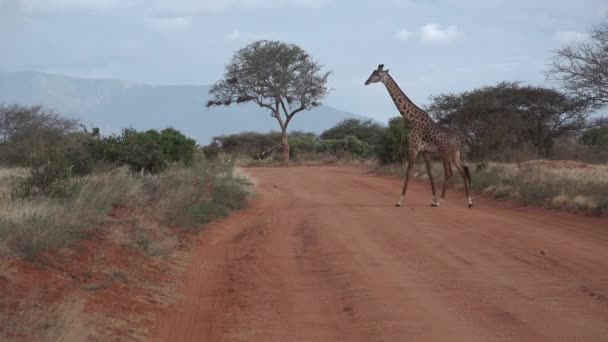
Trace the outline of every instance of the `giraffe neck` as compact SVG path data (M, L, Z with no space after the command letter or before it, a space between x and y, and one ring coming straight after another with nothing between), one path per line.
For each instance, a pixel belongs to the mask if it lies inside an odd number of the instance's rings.
M400 113L404 118L407 121L414 127L434 122L428 114L413 103L405 94L390 75L387 75L387 79L383 81L393 101Z

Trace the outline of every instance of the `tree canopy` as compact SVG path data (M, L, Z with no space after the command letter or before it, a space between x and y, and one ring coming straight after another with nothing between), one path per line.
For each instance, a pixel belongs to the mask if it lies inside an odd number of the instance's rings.
M585 101L570 97L556 90L542 87L522 85L516 82L503 82L493 86L488 86L457 94L445 94L433 97L428 110L440 123L449 125L464 132L470 149L471 157L478 159L491 158L504 153L506 149L517 149L528 143L535 147L540 156L549 156L556 139L570 132L577 132L584 128L587 115Z

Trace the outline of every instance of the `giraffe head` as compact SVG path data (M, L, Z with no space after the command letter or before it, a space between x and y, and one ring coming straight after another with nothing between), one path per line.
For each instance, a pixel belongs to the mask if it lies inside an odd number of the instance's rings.
M383 64L380 64L377 69L374 70L368 79L365 83L365 85L368 85L373 83L382 82L387 78L389 70L383 70L384 66Z

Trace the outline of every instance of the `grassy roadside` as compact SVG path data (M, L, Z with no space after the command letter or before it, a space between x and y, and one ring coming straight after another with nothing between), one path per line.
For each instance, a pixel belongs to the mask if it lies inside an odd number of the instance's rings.
M68 195L59 197L43 196L20 198L13 193L28 176L28 169L0 169L0 262L0 291L6 295L0 298L0 341L40 340L59 341L92 340L110 341L118 335L134 340L146 340L149 332L146 328L154 321L154 312L174 302L181 271L188 259L189 250L196 242L195 233L209 223L245 206L252 192L252 184L231 163L200 160L189 166L175 165L158 174L145 176L125 168L100 170L84 177L70 178L65 185Z
M339 152L335 153L323 152L300 152L292 157L288 164L283 159L283 157L278 155L274 158L270 158L262 160L257 160L243 156L232 157L232 156L225 154L220 155L220 159L224 160L228 160L242 167L274 167L297 166L321 166L325 165L332 166L355 166L372 168L376 166L377 162L372 159L360 157L347 152Z
M64 247L90 233L93 228L102 226L107 220L109 212L114 208L128 208L133 218L146 217L146 221L155 221L168 227L178 227L182 229L199 229L203 224L227 215L230 211L244 207L248 193L248 183L245 179L235 176L231 164L201 160L188 167L174 166L159 174L144 176L130 171L126 168L119 168L96 173L80 178L70 179L66 185L69 195L64 198L41 196L26 198L11 197L11 191L28 175L25 169L4 170L0 172L0 182L2 189L0 195L0 211L4 213L0 219L0 253L11 253L30 260L43 251ZM144 241L148 232L140 231L140 240Z
M525 205L539 205L547 208L558 209L587 214L608 215L608 165L592 165L571 161L559 161L537 160L518 164L496 163L492 162L485 164L470 164L472 175L472 181L471 186L474 191L491 196L497 199L505 199L514 200ZM395 165L377 167L376 172L380 174L404 175L404 167ZM443 166L439 163L433 163L433 174L436 181L441 185L443 181ZM414 175L415 179L429 179L425 167L422 163L416 165ZM457 187L462 187L462 179L456 171L450 182Z

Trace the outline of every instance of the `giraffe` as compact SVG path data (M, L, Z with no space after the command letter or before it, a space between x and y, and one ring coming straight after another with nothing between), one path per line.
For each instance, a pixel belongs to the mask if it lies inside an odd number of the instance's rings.
M441 199L445 198L447 184L452 174L451 164L453 164L462 176L469 209L474 205L469 193L470 181L470 174L469 169L461 160L460 153L461 141L459 133L449 128L440 125L433 121L429 114L414 104L405 94L389 74L389 70L384 70L384 65L380 64L372 73L364 85L381 82L385 85L399 112L410 127L410 133L408 139L408 164L401 196L396 205L398 207L402 206L416 158L421 153L424 160L431 185L433 200L431 206L439 207L441 202L437 200L435 185L431 169L430 153L436 153L442 161L444 170L444 182L441 195Z

